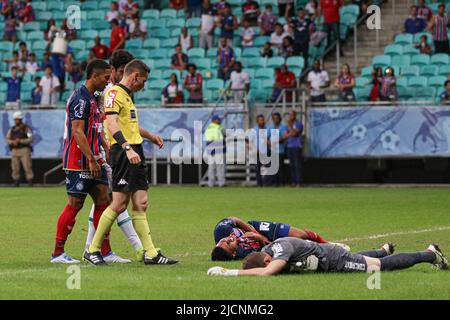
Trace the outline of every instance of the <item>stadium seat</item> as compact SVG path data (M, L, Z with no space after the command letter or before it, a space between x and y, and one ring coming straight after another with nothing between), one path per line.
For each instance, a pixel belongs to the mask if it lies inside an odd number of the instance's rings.
M158 80L162 79L162 71L157 69L152 69L150 73L149 78L151 80ZM148 84L151 82L146 82L146 84Z
M34 51L39 50L46 50L48 44L46 42L39 40L35 41L34 40L32 47L30 48ZM40 59L40 57L36 57L39 59Z
M259 68L256 70L255 77L258 79L273 79L274 77L274 70L271 68Z
M430 60L430 64L435 65L439 65L437 66L444 65L449 65L450 63L449 55L447 54L436 54L432 55Z
M161 28L161 29L152 30L150 34L153 38L154 37L161 39L167 39L171 37L170 30L165 28Z
M419 32L414 35L414 39L413 41L414 43L418 43L420 42L420 38L424 35L427 36L427 41L431 46L433 43L433 38L431 33L427 32Z
M44 39L42 31L32 31L27 34L27 39L25 39L29 41L32 40L40 40L42 41Z
M410 77L408 80L408 87L423 87L427 86L428 79L426 78L428 77L418 76L413 76L415 77Z
M412 45L410 44L403 46L403 55L407 55L412 56L420 54L420 51Z
M267 60L266 66L269 67L280 67L285 63L284 58L280 57L272 57Z
M178 39L174 38L168 38L170 39L165 39L160 42L160 47L163 48L174 48L178 43Z
M391 65L391 57L387 55L378 55L374 57L372 61L374 61L371 63L375 66L382 67L386 67Z
M47 3L43 1L36 1L32 3L33 8L35 12L38 11L46 11L47 7Z
M98 32L95 30L84 30L86 31L81 31L80 36L81 39L94 39L98 36Z
M153 59L162 59L167 58L167 50L165 49L156 49L154 50L150 50L148 57L148 58Z
M415 101L419 100L420 101L425 101L434 100L434 97L435 99L437 89L434 87L417 87L419 88L414 88L414 93L413 91Z
M193 59L192 63L194 63L197 67L197 69L202 70L209 70L211 67L211 63L210 59L206 58L195 58L197 59Z
M401 75L404 76L419 76L420 70L418 66L402 66L401 69Z
M181 82L181 74L179 70L169 69L165 69L167 70L162 71L162 75L161 78L163 80L169 80L171 75L174 74L177 76L179 82Z
M95 10L97 11L88 11L87 14L87 20L103 20L105 19L105 15L103 11L99 10Z
M160 80L154 80L156 81L151 81L149 84L149 89L157 89L161 90L166 86L167 82L168 81Z
M160 18L176 19L177 17L177 11L174 9L163 9L160 13Z
M253 89L260 89L261 87L262 81L259 79L252 79L250 83L250 88Z
M261 88L266 90L268 89L272 90L274 85L274 80L272 79L262 79L261 86Z
M403 55L399 56L393 56L391 59L391 65L395 66L406 67L404 66L409 66L411 62L411 60L410 56L406 55Z
M369 83L369 79L366 77L357 77L355 83L356 81L356 88L362 88L366 87Z
M85 1L87 2L82 2L81 5L82 10L93 11L99 9L98 7L98 3L95 1ZM109 9L111 7L109 7L105 9Z
M211 79L206 82L206 88L210 90L211 90L218 89L216 90L222 89L224 88L224 84L223 80L219 79Z
M86 48L86 42L82 40L72 40L69 44L70 47L75 50L85 50ZM92 46L87 46L90 47Z
M439 69L438 74L441 75L448 76L450 73L450 65L445 65L447 66L440 66Z
M392 57L392 56L397 55L402 55L403 53L403 46L399 44L392 44L385 47L384 52L385 55L388 55Z
M0 41L0 51L7 52L9 55L12 52L13 48L13 44L12 42Z
M251 80L252 82L255 77L255 71L256 73L255 69L249 68L245 68L247 69L242 70L248 74L250 80Z
M41 21L47 21L51 19L52 17L52 13L47 11L37 11L35 14L35 16L36 20Z
M185 26L188 28L199 28L201 23L201 18L195 17L189 18L186 22Z
M47 5L46 10L49 11L63 11L63 9L64 3L59 1L50 1L46 3L48 4Z
M372 77L373 67L366 67L362 68L361 72L361 76L367 78L371 79Z
M412 56L411 60L411 64L414 65L420 65L418 66L428 65L430 61L430 56L422 54L420 54L418 55Z
M159 59L154 61L154 68L159 69L163 70L162 71L166 69L170 69L171 61L170 59Z
M406 76L401 76L396 79L396 86L399 87L408 87L408 77Z
M357 102L358 101L367 101L371 90L372 89L367 87L365 88L357 88L353 90L355 94Z
M138 59L142 59L141 60L148 58L149 52L149 50L145 49L135 49L132 51L134 56Z
M287 57L286 63L289 68L295 68L293 67L302 68L304 67L304 58L302 57L289 57L288 59Z
M448 78L444 76L433 76L429 78L428 79L428 86L434 87L437 88L443 87L445 83Z
M256 68L265 68L266 66L267 61L266 58L256 57L252 57L254 58L242 58L241 61L244 67L251 68L249 67ZM285 59L281 58L283 61L284 63L284 60Z
M398 34L395 38L395 43L398 44L405 45L414 43L413 42L413 36L412 34L402 33L403 34Z
M108 0L104 1L101 1L98 6L98 9L105 10L109 10L111 7L111 2ZM34 7L34 4L33 5Z
M242 52L242 57L259 57L260 55L259 49L255 47L250 47L248 48L244 48Z
M420 75L425 76L434 76L438 74L439 67L435 65L424 65L426 66L422 66L420 70Z
M141 39L130 39L126 41L125 46L126 49L138 49L142 48L142 44L143 44Z
M89 51L87 50L83 50L85 51L80 51L75 53L75 59L79 61L83 61L87 59L89 55Z
M155 49L161 48L160 47L160 39L154 38L150 39L148 39L144 40L143 45L142 43L142 48Z
M147 9L149 10L144 10L142 14L142 19L151 19L155 20L159 19L159 11L154 9Z
M24 31L28 31L39 30L40 28L40 24L39 22L33 21L34 22L29 22L25 24L24 25L23 29ZM3 27L2 29L4 29Z
M150 34L153 29L162 29L166 28L166 21L167 20L159 18L161 19L153 20L152 20L148 26L148 27L150 30Z
M166 26L168 28L175 29L180 29L185 26L185 21L184 19L180 19L176 18L178 19L171 19L167 21Z
M188 51L188 53L189 59L194 58L204 58L205 56L205 49L201 48L193 48Z

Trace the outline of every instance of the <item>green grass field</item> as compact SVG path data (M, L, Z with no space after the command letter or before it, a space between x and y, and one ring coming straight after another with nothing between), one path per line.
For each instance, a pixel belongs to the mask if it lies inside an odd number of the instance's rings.
M248 219L264 219L281 221L300 227L314 230L329 240L344 240L355 251L378 247L388 240L397 243L397 252L422 250L432 241L439 242L446 253L450 255L450 203L449 190L444 188L319 188L283 189L232 188L214 189L191 187L158 187L149 190L150 206L148 214L154 242L165 254L180 259L180 264L173 266L145 266L136 262L123 266L114 265L103 268L81 265L81 290L66 289L66 266L49 264L49 260L53 245L57 217L65 204L65 192L64 188L0 188L0 299L302 299L450 299L450 272L433 270L427 263L407 270L381 274L381 290L369 290L366 285L368 274L327 274L285 275L266 278L219 278L206 276L207 269L218 264L208 260L213 244L212 230L217 220L232 215ZM92 201L88 200L84 209L79 213L76 226L69 239L66 249L68 254L79 259L83 251L87 228L87 216ZM118 227L114 226L111 237L113 249L122 256L134 258L134 254ZM220 264L230 267L239 267L239 261Z

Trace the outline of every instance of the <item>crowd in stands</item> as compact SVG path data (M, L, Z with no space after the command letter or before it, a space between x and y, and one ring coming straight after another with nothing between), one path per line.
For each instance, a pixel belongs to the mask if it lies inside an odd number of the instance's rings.
M236 1L230 3L224 0L213 3L208 0L170 0L167 6L183 16L186 22L199 20L196 30L183 23L180 27L170 57L170 74L164 72L166 85L160 89L161 103L175 105L186 103L199 104L210 97L204 96L205 82L216 84L214 80L222 80L222 92L229 92L235 101L242 101L252 90L247 64L242 57L274 59L280 59L278 65L270 65L273 71L265 80L273 79L271 95L266 97L270 103L278 100L283 89L287 89L285 100L290 101L294 98L291 90L301 86L300 76L307 68L311 69L304 78L312 102L325 102L327 98L325 94L326 88L333 84L338 93L337 99L341 101L354 101L358 99L354 91L358 84L355 76L348 65L344 65L339 75L332 81L319 62L311 59L310 48L321 46L324 42L330 45L334 40L341 41L340 10L344 4L343 0L289 0L267 1L243 0L236 8ZM6 103L14 103L22 99L21 88L25 79L30 96L25 98L33 104L57 104L83 80L85 65L94 58L107 59L115 49L128 48L133 52L131 44L154 39L154 29L144 15L151 9L163 9L161 0L126 0L112 1L104 12L104 19L110 25L108 42L98 34L92 41L88 54L80 59L77 41L85 30L72 28L66 19L48 19L41 38L43 44L33 46L33 52L20 36L27 29L26 25L36 21L36 12L32 5L41 1L1 0L0 7L4 22L4 40L13 44L10 56L2 55L2 61L8 64L9 77L2 73L7 85ZM421 54L449 53L447 30L448 22L445 5L438 5L436 15L427 5L425 0L418 0L418 4L411 7L411 15L404 23L404 33L416 34L429 30L431 37L423 34L414 46ZM374 68L372 78L366 85L371 86L367 99L374 101L382 100L393 101L398 99L395 68ZM215 59L207 71L197 65L190 54L199 48L204 49L207 57ZM64 37L69 43L67 55L52 53L52 44L56 37ZM372 1L347 1L345 4L357 4L360 16ZM303 57L302 62L292 66L287 63L293 57Z

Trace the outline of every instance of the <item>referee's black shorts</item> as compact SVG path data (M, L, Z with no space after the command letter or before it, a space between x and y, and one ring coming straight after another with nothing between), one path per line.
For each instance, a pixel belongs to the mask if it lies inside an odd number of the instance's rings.
M141 163L136 165L131 164L127 157L126 152L122 147L117 144L111 145L110 154L110 159L112 171L112 192L120 192L127 193L134 192L138 190L147 190L149 186L147 175L147 167L145 163L145 159L142 144L136 145L131 145L132 149L141 157Z

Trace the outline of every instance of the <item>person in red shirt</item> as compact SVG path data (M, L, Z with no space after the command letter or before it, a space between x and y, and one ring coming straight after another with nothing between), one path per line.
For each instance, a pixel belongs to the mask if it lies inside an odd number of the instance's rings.
M123 8L122 9L123 11L123 15L128 19L132 19L135 17L139 16L139 5L133 0L128 0L127 2L123 4Z
M281 68L281 72L276 76L275 83L275 87L281 90L284 89L295 89L297 85L295 74L293 72L289 71L287 65L283 64ZM291 103L292 99L292 95L293 91L286 91L286 101Z
M113 19L110 24L111 24L112 29L110 37L110 41L109 54L111 54L117 49L121 49L125 46L124 45L126 39L124 30L119 26L119 23L117 19Z
M97 59L102 59L104 60L108 58L108 55L109 49L106 45L102 44L100 38L97 36L95 39L95 44L91 49Z
M340 15L339 10L342 5L343 7L343 0L320 0L320 14L323 14L323 22L324 30L327 34L328 43L329 47L333 42L337 40L338 46L339 44L340 55L343 56L343 52L342 47L340 40L340 30L339 26L340 22Z
M26 23L31 22L35 20L35 17L33 8L31 4L31 0L27 0L26 3L26 4L22 10L20 10L19 15L19 21L23 22L21 23Z
M170 0L169 3L169 7L178 11L179 10L184 9L184 0Z

